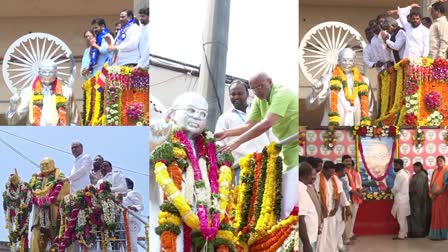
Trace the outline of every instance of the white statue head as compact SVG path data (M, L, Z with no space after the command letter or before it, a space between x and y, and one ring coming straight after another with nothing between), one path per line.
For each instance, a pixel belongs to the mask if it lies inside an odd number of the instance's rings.
M341 50L338 55L338 64L342 69L344 72L345 73L351 72L353 67L355 66L355 52L350 48L345 48Z
M193 92L188 92L178 96L175 100L172 107L169 109L168 116L180 127L184 130L187 135L192 136L197 135L202 133L206 127L206 124L208 112L208 104L205 98L197 93Z
M53 83L56 79L57 75L57 66L55 62L51 60L47 59L45 59L39 63L39 69L38 71L40 79L43 84L49 84Z

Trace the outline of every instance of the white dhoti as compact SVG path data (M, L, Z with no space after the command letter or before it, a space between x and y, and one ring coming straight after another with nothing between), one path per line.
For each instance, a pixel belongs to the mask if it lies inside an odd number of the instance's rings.
M131 246L132 252L138 252L138 248L139 246L137 242L138 242L138 234L140 233L141 227L141 223L136 220L132 217L130 217L129 224L130 238L131 242Z
M409 204L405 203L401 204L394 202L394 204L392 208L391 213L397 220L400 228L399 232L398 237L403 239L407 238L408 232L408 227L407 218L410 214L410 209Z
M339 250L342 250L344 248L343 237L344 232L346 225L342 215L343 212L341 207L339 207L336 213L335 218L336 216L337 234L337 246Z
M353 232L357 214L359 208L359 204L354 203L350 205L350 207L352 215L347 221L346 223L345 234L345 238L348 239L349 239L354 236L354 232Z
M281 219L288 217L295 206L298 206L298 194L299 194L297 185L298 181L298 167L293 167L283 174L282 179L282 191L281 214Z
M322 225L322 230L321 234L318 239L317 250L319 252L338 252L337 244L338 242L338 234L337 221L336 214L335 216L324 218Z

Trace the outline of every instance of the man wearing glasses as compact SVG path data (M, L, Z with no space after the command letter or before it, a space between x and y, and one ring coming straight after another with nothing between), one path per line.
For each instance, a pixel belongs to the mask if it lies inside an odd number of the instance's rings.
M228 137L238 136L223 147L222 151L230 152L234 150L244 143L267 132L272 128L273 133L280 141L298 133L298 97L292 91L281 85L273 84L272 80L267 74L262 72L257 74L249 80L249 86L254 92L256 97L246 122L241 126L215 134L216 140L222 140ZM297 185L299 148L298 139L282 146L282 153L285 166L283 178L282 189L283 200L282 201L282 218L286 218L297 203L298 187L289 185Z

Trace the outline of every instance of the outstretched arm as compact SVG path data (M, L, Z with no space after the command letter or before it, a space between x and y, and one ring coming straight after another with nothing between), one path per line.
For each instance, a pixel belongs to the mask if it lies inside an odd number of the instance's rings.
M247 131L242 131L246 133L241 135L237 138L222 148L222 151L227 152L233 151L237 148L242 144L254 138L259 136L269 130L280 118L280 116L276 114L269 112L266 117L266 118L256 124Z

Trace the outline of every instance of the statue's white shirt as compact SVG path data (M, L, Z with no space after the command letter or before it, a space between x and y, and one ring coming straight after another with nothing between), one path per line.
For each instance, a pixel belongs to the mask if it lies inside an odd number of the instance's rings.
M359 97L355 97L354 105L352 106L345 96L344 89L343 91L342 87L338 94L338 111L340 118L339 126L354 126L360 124L361 116L361 107ZM333 74L324 75L320 81L323 87L320 92L314 88L312 92L307 99L307 106L309 110L313 110L320 106L321 104L325 102L325 109L322 121L320 126L327 126L329 122L328 114L330 110L330 101L329 97L330 93L330 80ZM371 93L371 89L369 88L369 114L371 118L374 111L375 105L373 100L373 96ZM353 90L353 74L346 74L347 84L350 94L352 94ZM369 86L369 81L367 77L362 77L367 84Z

